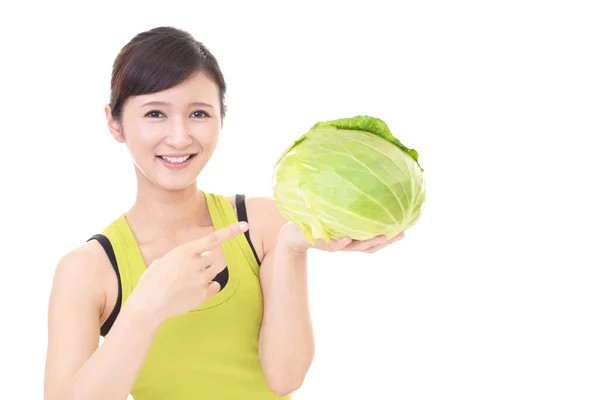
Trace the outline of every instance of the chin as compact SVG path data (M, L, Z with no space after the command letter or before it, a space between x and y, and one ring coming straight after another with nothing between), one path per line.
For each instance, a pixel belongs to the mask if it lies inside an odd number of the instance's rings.
M157 187L165 191L176 192L185 190L191 187L196 187L197 179L200 171L188 171L188 173L180 174L174 174L164 173L164 171L157 171L157 173L152 177L151 182Z
M175 182L161 181L155 182L156 186L161 189L170 192L178 192L183 191L191 187L196 188L196 180L191 181L181 182Z

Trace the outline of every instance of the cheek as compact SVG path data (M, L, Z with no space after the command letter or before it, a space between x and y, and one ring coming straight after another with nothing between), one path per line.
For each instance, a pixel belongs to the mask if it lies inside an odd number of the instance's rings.
M163 134L164 128L158 124L153 125L149 124L132 124L127 131L126 139L131 148L141 151L147 151L156 147L156 146L160 141Z
M200 129L193 135L195 141L199 144L202 149L204 153L212 154L217 145L219 138L220 131L219 131L218 127L210 127L208 130L208 127L202 127L205 129Z
M203 147L212 151L216 148L218 141L219 137L218 134L215 134L210 136L205 139L204 143L202 143Z
M201 143L201 145L204 157L208 159L212 157L216 149L218 142L218 136L216 135L208 139L203 143Z

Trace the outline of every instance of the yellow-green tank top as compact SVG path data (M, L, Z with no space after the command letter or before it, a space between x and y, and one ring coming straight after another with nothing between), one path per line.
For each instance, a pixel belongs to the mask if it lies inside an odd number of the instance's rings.
M200 306L184 314L169 319L161 325L131 392L131 396L136 400L246 400L291 399L291 395L283 397L276 396L267 385L258 355L258 341L263 312L261 288L259 278L259 265L247 239L243 234L222 245L228 269L228 280L224 288L212 298ZM123 214L102 231L112 246L118 267L121 289L121 306L126 302L145 270L146 266L135 238ZM234 209L226 197L204 192L215 229L219 229L239 221Z

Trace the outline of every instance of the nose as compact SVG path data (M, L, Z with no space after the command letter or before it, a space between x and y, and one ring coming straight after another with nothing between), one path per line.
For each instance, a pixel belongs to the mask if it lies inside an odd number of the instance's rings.
M177 149L184 149L189 146L192 142L192 137L189 133L189 130L185 120L178 118L173 118L171 126L169 127L169 131L166 138L166 143L170 146Z

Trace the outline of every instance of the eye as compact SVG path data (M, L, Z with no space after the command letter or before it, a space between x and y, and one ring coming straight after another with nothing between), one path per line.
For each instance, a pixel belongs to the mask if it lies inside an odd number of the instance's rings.
M162 116L164 116L165 115L161 112L157 110L152 110L145 114L146 117L155 118L159 118Z
M210 117L206 112L201 110L197 110L192 113L192 116L198 118L203 118Z

